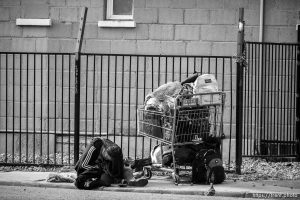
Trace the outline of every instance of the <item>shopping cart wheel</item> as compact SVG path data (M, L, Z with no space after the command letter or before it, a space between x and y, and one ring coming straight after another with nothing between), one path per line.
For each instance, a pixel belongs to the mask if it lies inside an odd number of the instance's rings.
M146 179L151 179L152 175L152 173L151 169L147 168L143 168L143 173L144 177L148 178Z

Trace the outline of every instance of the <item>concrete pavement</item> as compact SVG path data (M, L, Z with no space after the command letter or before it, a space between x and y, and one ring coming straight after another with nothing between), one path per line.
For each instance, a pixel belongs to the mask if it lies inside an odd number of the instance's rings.
M216 192L215 196L236 197L261 198L283 198L287 197L291 198L300 199L300 180L286 181L254 181L250 182L226 180L225 183L214 185ZM209 185L192 185L187 182L182 183L176 186L171 178L166 176L153 176L146 187L120 187L116 185L109 187L99 188L99 190L108 191L113 191L150 193L171 194L196 195L204 195L209 188ZM76 189L73 183L59 183L47 182L46 180L49 174L54 172L33 172L13 171L11 172L0 172L0 185L19 186L49 187L54 188L61 188Z

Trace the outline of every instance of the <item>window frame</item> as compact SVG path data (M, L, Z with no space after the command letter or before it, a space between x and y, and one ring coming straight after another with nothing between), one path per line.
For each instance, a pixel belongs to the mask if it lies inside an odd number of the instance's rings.
M134 8L134 0L132 0L132 12L131 10L132 14L130 15L114 15L113 12L113 1L115 0L107 0L106 12L106 16L107 20L133 20Z

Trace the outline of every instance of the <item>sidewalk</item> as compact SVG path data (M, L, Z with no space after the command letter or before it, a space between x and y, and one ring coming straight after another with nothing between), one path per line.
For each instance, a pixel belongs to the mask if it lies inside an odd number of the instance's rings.
M216 192L215 196L237 197L258 198L263 198L286 197L300 198L300 180L288 181L262 181L248 182L228 180L221 184L214 185ZM194 195L204 195L209 188L209 185L192 185L188 183L183 183L176 186L174 185L173 180L165 176L154 176L149 181L148 185L145 187L122 187L116 186L101 188L99 190L110 191L137 192L146 193L150 193ZM0 185L15 186L45 187L76 189L73 183L58 183L46 182L48 175L54 172L29 172L16 171L12 172L0 172Z

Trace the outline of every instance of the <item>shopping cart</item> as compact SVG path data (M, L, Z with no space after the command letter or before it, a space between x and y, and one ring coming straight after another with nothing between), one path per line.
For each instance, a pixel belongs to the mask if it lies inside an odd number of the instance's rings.
M225 93L221 92L214 92L212 93L205 93L189 95L179 96L175 99L175 106L167 111L169 112L160 112L152 110L148 110L144 107L138 108L138 134L150 138L155 139L161 142L161 155L163 155L163 146L168 145L170 146L172 157L172 162L171 167L165 167L162 163L145 166L144 169L150 178L152 174L151 170L159 170L171 172L173 176L176 186L179 182L179 171L188 169L186 166L191 166L191 159L187 158L187 159L178 158L176 151L176 149L190 145L198 145L205 144L209 138L219 138L223 133L223 113L225 97Z

